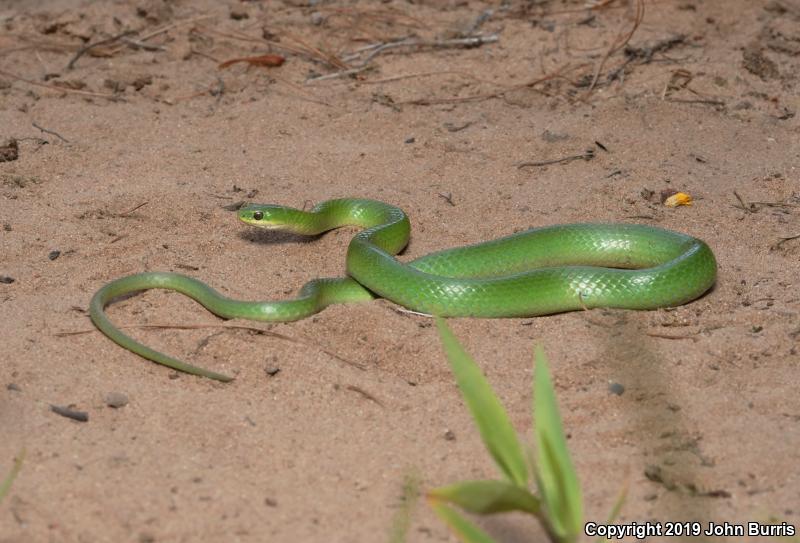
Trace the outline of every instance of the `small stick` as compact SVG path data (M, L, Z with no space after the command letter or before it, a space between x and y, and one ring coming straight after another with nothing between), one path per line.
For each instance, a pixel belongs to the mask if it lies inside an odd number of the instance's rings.
M443 125L448 131L453 133L458 132L465 129L474 124L474 121L468 121L461 125L455 125L449 122L444 123Z
M445 40L436 40L432 41L426 40L415 40L405 39L397 41L384 43L374 48L372 52L362 61L361 66L365 66L381 53L386 50L401 47L426 47L437 48L460 47L477 47L487 43L492 43L496 42L500 39L496 33L488 36L474 36Z
M148 44L141 41L129 38L124 37L120 40L133 47L141 49L148 51L165 51L166 49L164 46Z
M218 69L223 69L237 63L246 62L251 66L274 67L279 67L286 61L285 57L279 55L269 54L263 54L265 55L246 57L241 57L232 59L222 62L218 65Z
M413 315L430 318L433 318L433 315L425 313L412 310L406 308L401 306L393 307L394 311L400 314L404 314Z
M349 54L342 57L342 61L349 62L358 58L361 54L375 49L381 47L387 43L402 42L400 41L409 40L414 36L405 36L407 37L398 38L390 42L379 42L367 45L354 50L354 52Z
M644 0L636 0L636 12L634 18L634 23L628 34L620 41L614 42L602 59L597 65L594 71L593 77L587 92L587 96L592 92L599 78L601 72L606 62L614 53L618 51L628 43L638 28L644 18L644 13L645 9Z
M60 92L69 93L92 97L105 98L111 100L121 100L118 96L110 94L106 94L80 90L45 84L30 80L0 69L0 74L13 79L21 81L30 85L41 87Z
M753 205L771 207L800 207L800 204L796 204L785 202L773 202L755 201L750 204Z
M537 162L524 162L517 165L518 170L526 167L538 167L555 164L565 164L580 159L589 161L594 158L595 154L593 149L588 149L584 154L565 157L559 159L555 159Z
M361 388L355 385L347 385L345 388L350 391L356 392L365 398L373 402L382 407L386 407L383 403L374 396Z
M423 72L404 74L378 79L359 81L361 85L370 84L380 84L412 78L426 77L448 75L458 75L476 81L513 90L517 87L478 77L468 72L453 70L443 70L438 71Z
M136 33L135 31L129 30L112 37L87 45L78 50L69 62L66 67L67 70L72 70L76 62L87 52L93 48L102 45L107 45L128 36Z
M442 192L438 193L438 196L445 200L447 203L454 207L455 207L456 204L454 202L452 197L452 193L440 193Z
M678 90L686 87L691 82L693 75L688 70L682 69L678 69L672 73L671 77L667 82L662 92L661 99L665 100L671 90Z
M137 44L142 44L139 46L144 48L145 42L156 36L174 29L178 27L214 17L213 15L205 15L182 20L156 29L144 35L138 37L138 40L135 40ZM110 52L115 55L122 47L116 47ZM159 50L166 50L163 47ZM147 46L150 47L158 47L156 46Z
M217 64L221 61L217 59L210 55L196 49L192 48L191 51L191 55L196 55L209 60Z
M733 206L741 209L748 213L753 213L754 211L752 205L748 205L738 193L736 190L732 190L734 195L740 203L740 206Z
M746 203L740 195L734 189L733 193L739 201L739 206L734 205L733 207L752 213L757 211L762 207L775 207L779 208L796 207L800 207L800 205L787 202L772 202L758 201Z
M690 335L673 335L663 334L655 332L645 332L647 336L654 337L663 339L678 340L682 340L686 339L694 341L698 341L698 337Z
M362 66L362 67L351 69L313 77L306 79L305 84L320 81L334 79L354 75L369 69L369 66Z
M145 201L145 202L139 204L127 211L118 214L117 216L120 217L126 217L149 203L149 201Z
M582 292L578 292L578 298L584 312L586 312L590 311L590 308L585 304L583 294Z
M58 406L51 403L50 407L53 412L64 417L81 422L88 422L89 418L88 413L83 411L74 410L66 407Z
M670 102L680 103L695 104L699 104L717 106L726 106L726 102L720 100L706 99L674 99L670 98L665 101Z
M780 237L778 241L774 244L772 246L773 250L778 248L784 243L791 240L800 239L800 234L796 235L795 235L787 237Z
M287 79L271 74L270 73L270 78L280 82L297 91L302 96L296 96L297 98L328 107L332 107L331 104L320 99L317 99L313 93Z
M221 32L199 25L194 28L199 32L203 32L236 40L262 44L266 44L271 47L299 55L309 59L327 62L325 59L321 59L316 57L308 51L298 47L292 46L269 40L262 39L240 34L230 34ZM204 55L198 51L192 50L194 54Z
M153 37L166 32L175 28L188 24L194 23L198 21L215 17L214 15L204 15L195 17L172 23L161 28L153 31L140 37L138 41L146 41Z
M291 33L284 31L284 35L290 39L298 43L313 55L325 62L339 69L345 69L349 67L334 54L322 50L307 43L297 36Z
M63 142L68 143L69 143L69 141L58 133L54 131L44 128L36 123L37 122L32 122L32 126L38 129L44 133L47 133L55 136L62 140Z
M485 9L466 30L464 34L468 36L473 34L478 31L479 28L492 17L494 13L494 9Z

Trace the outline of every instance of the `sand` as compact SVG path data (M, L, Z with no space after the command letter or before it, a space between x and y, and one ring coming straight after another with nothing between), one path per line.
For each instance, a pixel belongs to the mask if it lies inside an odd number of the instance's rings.
M190 274L239 299L286 299L312 278L343 275L346 247L356 229L344 229L310 240L255 231L236 221L234 210L244 201L304 206L334 197L366 196L399 205L412 217L412 239L403 261L443 248L483 241L535 226L583 221L641 223L682 231L708 241L720 263L717 285L705 297L678 308L655 311L595 310L528 319L452 319L451 326L484 370L523 438L531 441L532 346L541 342L548 356L573 458L583 487L586 521L603 522L624 485L629 493L618 522L800 522L800 397L797 393L800 325L800 131L798 94L800 5L794 1L646 2L643 20L635 26L636 3L602 2L592 11L582 2L250 2L44 1L0 3L0 145L0 276L0 475L8 472L21 449L27 452L20 474L0 507L1 542L387 542L409 476L418 478L420 493L455 480L498 477L459 395L431 319L403 312L387 300L331 308L301 322L271 325L220 320L179 294L152 291L113 303L108 312L118 325L200 325L192 329L129 329L147 344L237 378L229 385L176 373L124 350L93 329L86 312L92 293L113 278L150 269ZM500 542L543 541L546 535L535 519L503 514L480 522ZM456 541L422 498L411 509L408 542ZM242 62L219 69L223 61L266 54L284 56L282 67ZM679 190L691 195L694 205L668 208L660 196ZM87 413L86 423L53 413L51 404ZM405 38L416 45L382 47Z

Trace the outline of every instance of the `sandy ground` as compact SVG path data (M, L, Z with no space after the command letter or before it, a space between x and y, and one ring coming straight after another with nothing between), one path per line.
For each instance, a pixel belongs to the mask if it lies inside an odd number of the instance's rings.
M419 477L421 491L461 479L496 476L459 396L430 319L399 312L387 301L329 308L311 319L287 324L225 323L176 293L150 292L118 302L108 309L117 324L206 325L195 329L132 329L145 343L237 377L230 385L178 374L133 355L92 329L86 311L91 294L114 277L146 270L172 270L196 276L235 298L284 299L314 277L342 275L350 228L310 240L250 231L232 213L244 200L299 206L343 196L371 197L402 206L412 217L412 241L402 259L548 224L595 220L650 224L694 234L710 243L719 261L718 285L704 298L676 309L646 312L597 310L530 319L453 319L452 326L484 369L522 435L530 437L532 346L541 341L549 356L572 452L584 488L586 520L602 522L626 481L630 491L619 521L787 522L800 529L800 398L797 393L800 325L800 146L799 97L800 5L797 1L649 1L637 27L635 3L538 1L239 2L122 0L104 3L46 0L0 3L0 140L6 140L0 164L0 473L7 473L20 449L28 451L22 471L0 508L0 542L180 542L185 541L386 542L408 475ZM542 541L545 534L534 520L510 514L482 523L500 542ZM456 541L421 499L413 509L408 542ZM659 196L670 189L688 192L695 205L667 209ZM219 62L266 54L285 56L281 67ZM88 422L76 422L52 412L51 404L87 412ZM121 408L107 406L111 392L128 398ZM585 157L541 166L517 166L579 155ZM414 45L382 47L407 37ZM470 35L475 47L458 47Z

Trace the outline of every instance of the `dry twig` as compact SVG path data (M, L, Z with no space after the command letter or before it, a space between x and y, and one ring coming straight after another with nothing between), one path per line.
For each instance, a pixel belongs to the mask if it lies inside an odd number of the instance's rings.
M733 193L739 202L739 206L734 205L734 207L741 209L747 213L753 213L758 210L751 204L747 204L744 200L734 188Z
M146 201L139 204L128 210L118 214L117 216L120 217L127 217L129 216L136 211L141 208L150 203L148 202L150 201Z
M193 30L198 33L203 33L226 38L253 43L264 44L272 48L278 49L290 53L295 54L304 58L327 63L327 59L319 57L312 52L305 49L266 39L253 37L246 34L236 32L230 33L221 32L201 25L196 25Z
M594 88L606 62L612 55L621 49L629 42L641 23L644 17L644 0L636 0L636 12L634 18L634 22L632 27L627 34L623 35L621 33L597 65L596 65L592 79L587 91L586 96L590 94Z
M166 48L164 46L148 44L140 40L136 40L131 38L124 38L124 37L120 40L134 48L138 49L142 49L148 51L166 51Z
M772 249L776 249L780 248L783 244L789 241L797 239L800 239L800 234L797 234L799 235L795 235L786 237L780 237L777 242L772 245L771 247Z
M527 167L538 167L556 164L565 164L577 160L585 160L587 161L592 159L596 156L593 149L587 149L583 154L564 157L565 158L554 159L536 162L524 162L517 164L517 168L520 169Z
M246 62L249 66L278 67L282 65L287 60L283 56L271 54L264 54L264 55L234 58L223 62L218 65L218 69L224 69L236 63Z
M55 136L62 140L63 142L68 143L69 143L69 141L58 133L54 131L45 128L39 125L35 122L32 122L32 126L40 130L41 132L50 134Z
M377 399L374 395L355 385L347 385L345 388L350 391L356 392L365 398L375 403L381 407L386 407L379 399Z
M476 47L489 43L496 43L499 39L497 34L483 36L470 36L459 38L443 40L422 40L406 38L390 42L374 44L363 48L353 54L346 56L344 60L349 61L354 60L364 52L371 51L358 66L362 67L365 66L371 62L375 57L387 50L405 47L414 48L431 48L438 49L442 48L461 47L469 48Z
M86 45L78 50L67 64L66 70L72 70L75 64L84 54L92 49L102 45L107 45L115 42L123 38L136 33L135 31L128 30L106 39Z
M4 70L0 70L0 75L14 79L31 85L45 88L59 92L75 94L85 96L109 99L110 100L121 100L118 96L111 94L106 94L80 90L71 88L45 84L27 79L6 71Z

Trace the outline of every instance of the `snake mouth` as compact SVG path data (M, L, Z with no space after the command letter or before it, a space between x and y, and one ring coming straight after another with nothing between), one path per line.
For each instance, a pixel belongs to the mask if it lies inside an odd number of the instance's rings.
M286 230L286 224L276 223L268 223L253 221L255 222L244 221L248 225L256 227L260 229L269 230Z
M275 224L262 224L254 222L247 222L246 224L260 229L272 231L282 230L285 229L285 225Z

